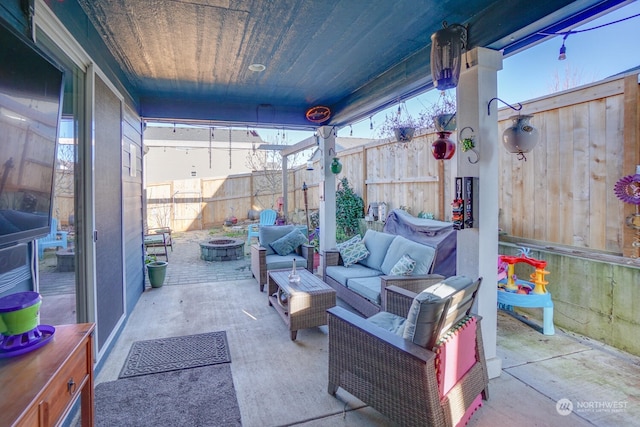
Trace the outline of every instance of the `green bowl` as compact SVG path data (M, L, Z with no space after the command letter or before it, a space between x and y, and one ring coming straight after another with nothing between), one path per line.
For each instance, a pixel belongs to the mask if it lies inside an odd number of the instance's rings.
M6 336L10 336L22 334L36 328L39 324L39 309L43 300L38 292L28 291L13 294L0 298L0 334Z

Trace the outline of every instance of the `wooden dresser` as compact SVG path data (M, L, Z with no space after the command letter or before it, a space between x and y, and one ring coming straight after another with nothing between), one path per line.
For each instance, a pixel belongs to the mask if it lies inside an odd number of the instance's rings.
M53 339L40 348L23 355L0 359L0 426L55 426L65 419L77 398L81 396L81 416L82 426L94 426L93 345L94 323L55 326Z

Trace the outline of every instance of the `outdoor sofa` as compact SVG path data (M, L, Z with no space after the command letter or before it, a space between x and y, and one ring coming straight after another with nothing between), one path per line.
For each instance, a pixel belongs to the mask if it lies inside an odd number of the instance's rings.
M387 287L392 285L418 293L429 286L442 280L444 276L431 273L436 251L433 247L412 241L402 236L390 234L369 229L361 239L357 236L331 250L323 251L324 262L323 267L323 281L336 290L336 295L366 317L373 315L383 309L384 292ZM402 263L413 263L413 267L402 269Z

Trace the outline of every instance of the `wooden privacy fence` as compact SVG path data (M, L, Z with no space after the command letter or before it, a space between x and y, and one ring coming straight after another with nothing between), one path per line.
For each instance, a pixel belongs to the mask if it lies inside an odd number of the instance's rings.
M502 231L516 237L638 257L638 248L633 245L635 232L625 225L625 217L634 212L635 207L620 202L612 190L618 178L635 173L635 165L640 163L638 95L638 75L604 81L524 103L521 113L534 115L530 123L538 129L540 137L537 146L522 160L506 151L500 141L476 141L479 145L494 144L499 154L499 226ZM437 161L431 156L430 146L437 136L431 131L414 138L410 143L402 144L387 140L377 141L337 153L344 167L336 182L345 176L356 193L364 198L365 208L372 202L386 202L388 209L405 208L415 215L421 212L434 214L436 219L450 221L456 158L451 161ZM176 230L202 229L221 224L229 215L245 220L251 211L278 207L278 199L281 195L281 171L251 173L226 177L181 180L147 186L148 226L167 225ZM320 167L317 161L312 172L303 167L288 171L288 217L292 222L304 223L304 196L301 186L306 183L309 210L318 210ZM502 108L498 114L500 136L511 123L510 116L519 114L508 108ZM458 144L457 156L462 154Z

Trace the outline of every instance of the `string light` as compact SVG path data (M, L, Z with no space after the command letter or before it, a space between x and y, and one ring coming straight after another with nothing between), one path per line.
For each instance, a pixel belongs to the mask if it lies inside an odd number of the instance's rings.
M350 125L350 136L353 136L353 132L352 125Z
M369 117L370 123L370 130L373 130L373 127L372 116Z
M569 35L574 34L591 31L611 25L619 23L633 18L640 16L640 13L631 16L607 23L603 24L593 27L580 30L573 30L561 32L557 32L551 33L541 32L537 34L548 36L564 36L562 40L562 45L560 48L559 53L558 60L566 60L566 50L565 41Z
M569 33L567 33L563 38L563 40L561 48L560 48L558 60L565 60L566 58L566 52L565 41L569 35Z

